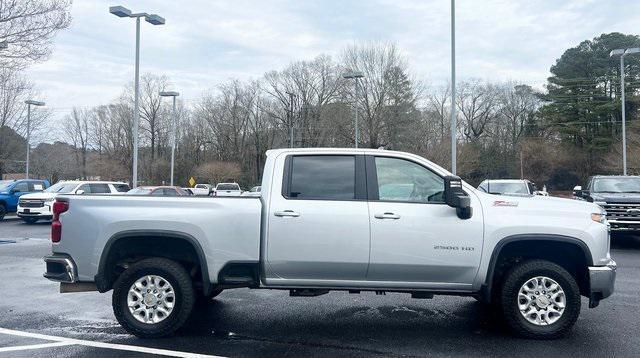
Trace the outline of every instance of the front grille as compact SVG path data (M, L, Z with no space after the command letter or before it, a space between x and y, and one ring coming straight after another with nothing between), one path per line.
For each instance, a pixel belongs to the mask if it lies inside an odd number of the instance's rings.
M603 206L607 215L607 220L609 221L612 230L640 230L640 204L622 203L608 203Z
M22 199L18 202L21 207L30 208L37 208L42 207L44 206L44 202L43 200L29 199Z

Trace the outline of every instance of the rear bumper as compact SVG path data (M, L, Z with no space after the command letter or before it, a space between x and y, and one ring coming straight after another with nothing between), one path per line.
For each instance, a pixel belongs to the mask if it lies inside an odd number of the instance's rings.
M77 275L77 269L75 263L71 257L67 255L57 254L43 257L43 259L46 265L46 270L43 276L48 279L54 281L64 283L74 283L78 282Z
M612 259L606 266L593 266L588 268L590 283L590 307L592 308L597 306L600 300L609 297L614 291L614 286L616 275L617 263Z

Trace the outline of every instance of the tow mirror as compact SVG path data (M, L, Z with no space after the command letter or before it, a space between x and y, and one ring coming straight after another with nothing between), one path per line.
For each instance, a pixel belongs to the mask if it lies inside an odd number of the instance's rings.
M464 219L469 219L472 215L472 209L470 205L470 199L467 193L462 189L462 180L456 176L446 176L444 179L445 186L444 191L445 203L451 207L456 208L456 211L459 218Z
M580 186L575 186L573 189L573 195L577 197L582 197L583 195L582 187Z

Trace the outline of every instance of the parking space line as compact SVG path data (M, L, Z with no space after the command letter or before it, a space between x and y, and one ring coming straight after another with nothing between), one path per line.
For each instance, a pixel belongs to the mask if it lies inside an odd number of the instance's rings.
M75 343L67 342L56 342L52 343L37 344L17 346L4 347L0 347L0 353L5 352L20 351L24 350L37 349L56 347L72 345L75 345Z
M92 347L135 352L177 357L190 358L224 358L220 356L200 354L181 351L177 351L130 345L108 343L77 339L27 332L8 329L0 328L0 334L4 334L25 337L54 341L71 345L75 344Z

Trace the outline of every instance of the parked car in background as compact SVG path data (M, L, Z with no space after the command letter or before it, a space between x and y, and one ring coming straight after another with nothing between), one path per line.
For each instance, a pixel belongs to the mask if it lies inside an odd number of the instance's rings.
M195 195L192 189L193 188L184 187L180 189L184 190L189 195Z
M576 199L589 201L599 205L607 212L607 219L613 232L640 232L640 176L608 176L598 175L589 178L585 187L579 186L574 187L573 194Z
M245 191L240 195L243 196L256 197L260 197L261 195L261 186L253 186L249 191Z
M578 319L584 295L592 309L613 293L617 264L611 259L608 226L602 208L592 203L568 199L484 194L432 162L413 154L384 150L303 148L268 150L264 170L261 198L228 197L202 201L195 197L177 198L85 196L59 196L55 202L55 217L51 232L52 254L43 258L47 266L44 277L61 283L60 292L96 290L103 293L112 290L112 306L116 319L130 333L146 338L168 336L187 323L197 299L205 302L226 289L242 288L288 290L291 296L316 297L337 289L355 294L366 291L403 293L417 299L430 299L436 294L470 296L494 305L514 333L528 338L556 338L568 332ZM581 321L583 326L595 323L587 319Z
M212 194L213 190L213 186L209 184L196 184L191 190L193 193L193 195L202 196L208 196Z
M243 193L238 183L218 183L213 193L213 196L239 196Z
M40 192L21 196L18 204L17 215L23 219L26 223L34 223L39 220L50 220L52 217L52 204L57 194L71 194L75 195L92 194L121 195L129 190L129 184L122 182L100 181L62 181Z
M523 196L533 195L548 196L548 192L538 190L535 184L529 180L523 179L493 179L489 180L484 180L478 187L478 189L486 193L492 194L509 195L525 195Z
M189 196L190 194L182 188L173 186L140 186L130 190L125 194L130 195L139 195L162 196Z
M20 197L30 193L39 192L49 187L49 182L46 180L24 179L18 180L0 180L0 220L2 220L7 213L13 213L17 211Z

